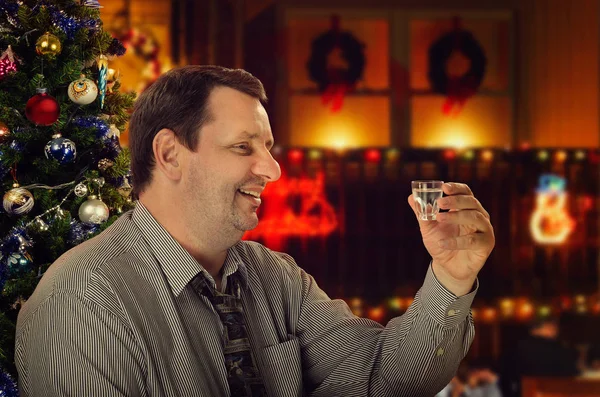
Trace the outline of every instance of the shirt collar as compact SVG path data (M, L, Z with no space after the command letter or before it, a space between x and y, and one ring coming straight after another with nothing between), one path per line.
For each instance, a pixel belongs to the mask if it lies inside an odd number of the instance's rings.
M132 216L132 221L137 226L161 267L175 296L178 296L195 276L201 273L213 283L212 277L204 267L184 249L152 215L140 201L136 201ZM241 283L244 288L248 288L247 271L246 266L234 246L228 249L223 268L223 274L225 279L239 270Z

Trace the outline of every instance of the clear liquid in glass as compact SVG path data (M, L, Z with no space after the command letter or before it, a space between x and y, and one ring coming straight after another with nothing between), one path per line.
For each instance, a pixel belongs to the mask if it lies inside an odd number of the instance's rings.
M419 189L417 188L412 190L419 219L427 221L432 220L436 220L436 217L439 212L439 208L437 202L438 199L442 197L443 193L442 188L427 188Z

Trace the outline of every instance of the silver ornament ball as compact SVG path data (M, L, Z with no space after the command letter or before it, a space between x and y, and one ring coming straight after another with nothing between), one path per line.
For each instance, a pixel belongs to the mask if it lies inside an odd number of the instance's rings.
M87 186L83 183L80 183L74 187L74 192L77 197L84 197L88 194L88 190Z
M110 214L109 209L105 203L101 200L97 198L97 196L92 195L84 202L83 202L79 208L78 215L80 220L84 223L89 224L93 224L98 225L104 223L108 219Z
M105 178L103 177L97 177L99 178L94 178L93 177L92 182L100 187L100 188L104 186L105 182Z

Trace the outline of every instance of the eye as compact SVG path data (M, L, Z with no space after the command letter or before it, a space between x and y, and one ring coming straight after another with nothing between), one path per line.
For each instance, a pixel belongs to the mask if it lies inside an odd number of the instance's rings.
M241 143L233 146L233 148L246 153L250 153L251 152L251 148L249 144L245 143Z

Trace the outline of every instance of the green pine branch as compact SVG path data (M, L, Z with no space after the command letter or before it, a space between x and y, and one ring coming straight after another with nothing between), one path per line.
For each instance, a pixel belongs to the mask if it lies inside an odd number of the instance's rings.
M23 215L12 215L0 210L0 245L8 238L15 227L24 227L33 244L25 250L32 259L31 267L11 274L0 290L0 369L17 378L14 362L14 333L16 319L21 303L31 295L44 271L60 256L80 242L72 239L72 222L79 223L78 210L87 197L78 197L73 190L78 183L83 183L91 194L98 195L110 208L110 218L84 239L96 235L107 228L124 212L134 208L128 193L130 155L125 147L117 154L107 153L107 146L94 127L79 127L73 121L75 117L108 115L111 123L124 132L129 120L129 112L136 98L134 93L122 93L119 81L114 84L111 92L107 92L103 109L97 100L88 105L82 106L72 102L67 93L68 86L82 74L95 82L98 78L98 67L96 61L101 54L106 55L113 39L109 32L104 31L99 10L81 6L78 0L47 0L44 7L36 0L22 0L14 20L9 20L9 13L0 13L0 26L7 27L12 31L0 33L0 54L10 45L21 62L17 65L18 71L0 79L0 121L8 126L12 134L0 141L0 189L3 194L14 187L13 173L21 186L40 184L53 187L68 183L63 189L29 188L35 203L31 211ZM28 102L36 93L36 88L46 88L48 94L55 98L60 108L59 118L52 126L37 126L27 119L25 109ZM56 132L73 141L77 149L77 157L72 163L62 164L53 159L47 159L43 149ZM71 38L56 22L52 10L52 6L64 12L64 17L96 20L97 29L81 28ZM56 35L61 44L62 52L49 56L38 55L35 42L46 32ZM98 163L105 158L110 160L108 169L99 169ZM93 179L102 177L106 181L101 187ZM0 267L5 266L5 259L0 254ZM64 212L61 217L56 209L59 205Z

